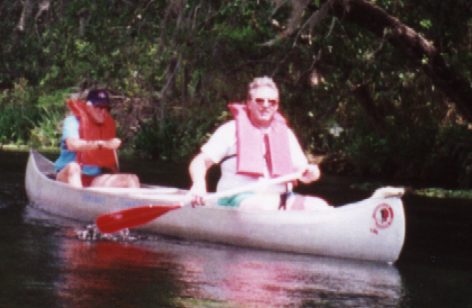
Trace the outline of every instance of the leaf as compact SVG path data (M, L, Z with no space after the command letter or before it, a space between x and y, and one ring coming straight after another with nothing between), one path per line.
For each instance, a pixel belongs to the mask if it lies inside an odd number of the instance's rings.
M420 26L425 29L430 29L432 26L432 21L429 19L422 19L420 22Z

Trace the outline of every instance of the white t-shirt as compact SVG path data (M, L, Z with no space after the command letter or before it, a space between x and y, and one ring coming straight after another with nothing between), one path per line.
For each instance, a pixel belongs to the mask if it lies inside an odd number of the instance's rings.
M213 162L217 164L224 160L221 164L221 177L217 186L217 191L222 191L240 186L257 181L265 177L269 177L267 166L263 176L259 178L237 173L237 157L235 156L237 152L236 121L232 120L219 127L205 144L201 147L201 151L210 158ZM289 141L289 149L294 167L298 169L304 168L308 163L307 159L293 131L290 128L288 133ZM264 190L269 191L282 192L286 190L285 185L275 185ZM260 142L263 150L258 153L265 153L264 143Z

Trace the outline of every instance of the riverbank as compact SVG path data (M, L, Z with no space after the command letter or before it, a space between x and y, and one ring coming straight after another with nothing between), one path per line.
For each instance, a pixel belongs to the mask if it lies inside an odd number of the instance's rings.
M405 187L407 193L421 197L433 198L446 199L468 199L472 200L472 189L463 189L457 188L455 189L439 187L426 187L425 184L399 184L399 186ZM350 185L355 189L367 191L371 191L378 187L388 185L392 185L384 182L361 182Z

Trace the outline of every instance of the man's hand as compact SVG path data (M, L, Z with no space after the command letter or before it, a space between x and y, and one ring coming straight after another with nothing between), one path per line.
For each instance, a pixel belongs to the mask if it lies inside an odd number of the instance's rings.
M191 202L192 206L198 206L205 205L205 201L204 198L207 193L206 184L205 182L198 182L193 184L191 188L189 193L191 198Z
M189 194L191 198L191 202L192 206L201 205L205 204L204 196L205 197L207 193L206 182L206 177L207 171L214 163L208 156L202 152L199 152L192 160L189 166L189 173L193 183Z
M303 173L300 179L300 181L306 184L316 181L320 178L321 174L319 167L315 164L309 164L306 169Z

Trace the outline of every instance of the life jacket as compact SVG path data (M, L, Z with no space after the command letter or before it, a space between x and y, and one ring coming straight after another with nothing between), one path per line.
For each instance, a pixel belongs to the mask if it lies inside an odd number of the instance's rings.
M105 115L105 121L102 123L96 123L89 115L86 110L86 106L85 102L76 100L68 100L67 104L69 108L79 121L79 135L81 139L88 140L108 140L116 137L116 127L115 122L108 112ZM98 149L82 151L77 151L77 162L82 165L93 165L108 169L114 172L117 171L117 164L115 150L106 149L102 148L103 149Z
M249 118L248 111L246 105L235 103L227 105L236 121L237 153L237 172L241 174L260 176L264 174L265 167L267 166L271 177L274 177L290 173L295 171L290 152L289 137L289 129L283 116L277 112L266 134L253 125ZM266 155L264 156L262 144L265 143Z

